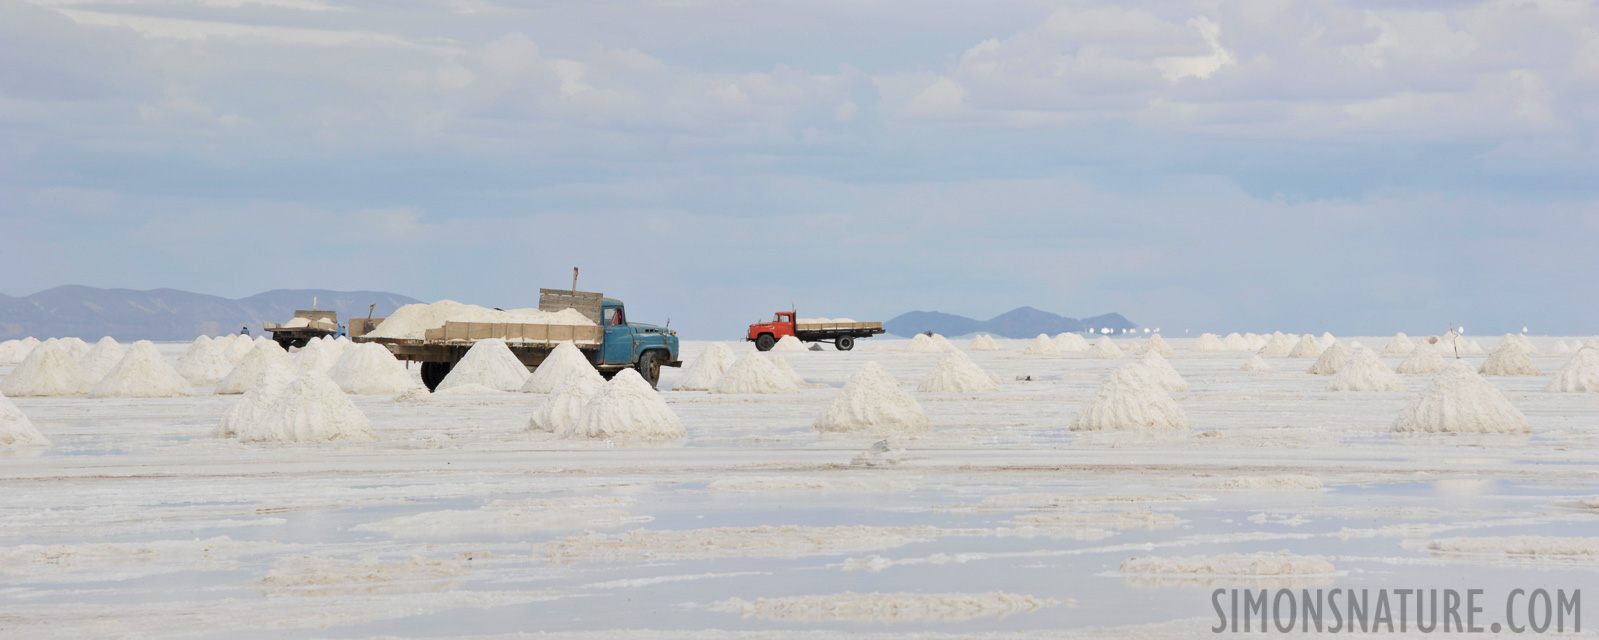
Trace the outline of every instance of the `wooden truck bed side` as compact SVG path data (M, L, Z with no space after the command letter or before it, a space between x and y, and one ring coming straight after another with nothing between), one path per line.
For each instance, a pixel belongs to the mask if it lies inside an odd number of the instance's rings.
M538 324L447 322L443 327L426 330L423 342L429 344L468 344L484 339L499 338L514 346L547 346L552 348L560 342L570 341L579 346L597 346L603 342L603 328L598 326L581 326Z
M547 312L557 312L569 308L575 309L597 325L602 324L601 311L603 303L603 297L601 293L564 290L545 289L541 288L539 310Z
M798 323L795 328L796 332L803 331L826 331L849 330L881 330L883 325L879 322L855 322L851 323Z

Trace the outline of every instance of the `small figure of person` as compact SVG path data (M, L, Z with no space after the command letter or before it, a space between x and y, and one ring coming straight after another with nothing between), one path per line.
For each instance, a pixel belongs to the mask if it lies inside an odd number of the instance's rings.
M250 332L247 326L242 326L241 328L240 335L246 335L246 336L250 335Z

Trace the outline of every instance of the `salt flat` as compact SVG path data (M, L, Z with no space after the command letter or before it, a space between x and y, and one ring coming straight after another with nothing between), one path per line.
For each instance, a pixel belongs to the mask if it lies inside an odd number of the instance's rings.
M906 340L862 340L856 350L780 353L809 384L796 394L744 395L670 390L681 371L668 368L660 387L689 438L652 446L564 440L526 428L540 394L449 395L415 403L384 396L351 396L378 433L376 442L269 445L214 438L211 431L238 396L214 396L208 386L185 398L15 398L52 446L0 451L0 634L9 637L440 637L548 632L554 637L777 637L907 633L975 635L1029 631L1039 636L1191 637L1209 632L1211 588L1256 586L1409 588L1580 587L1599 569L1599 553L1587 553L1599 521L1599 393L1546 393L1550 375L1572 356L1548 354L1555 338L1534 338L1541 376L1487 377L1529 420L1531 435L1390 435L1389 426L1432 377L1403 375L1404 392L1330 392L1307 358L1265 357L1274 372L1238 371L1252 352L1195 352L1193 339L1167 338L1176 351L1168 359L1190 387L1172 395L1194 428L1180 433L1071 432L1066 429L1103 379L1130 359L1023 355L1029 340L1001 340L1007 350L966 353L1001 381L995 391L923 394L914 388L947 355L904 351ZM934 430L889 438L897 464L862 465L878 436L817 433L812 427L853 371L880 362L924 408ZM1237 555L1278 560L1267 574L1236 573ZM710 343L685 342L683 360L691 360ZM187 345L162 344L161 353L173 363ZM1380 348L1388 338L1342 338Z

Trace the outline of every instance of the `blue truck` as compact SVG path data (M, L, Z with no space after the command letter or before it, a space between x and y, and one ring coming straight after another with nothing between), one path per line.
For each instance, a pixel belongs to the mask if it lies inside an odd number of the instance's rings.
M570 340L587 356L591 364L607 379L624 369L635 368L652 386L658 383L662 366L681 367L677 333L664 326L630 322L623 302L589 291L541 289L539 310L549 312L575 309L596 324L589 326L455 322L446 322L444 326L427 330L422 339L405 339L359 336L354 341L383 344L397 359L420 363L422 380L431 392L477 341L492 338L503 339L521 362L531 370L536 369L559 343Z

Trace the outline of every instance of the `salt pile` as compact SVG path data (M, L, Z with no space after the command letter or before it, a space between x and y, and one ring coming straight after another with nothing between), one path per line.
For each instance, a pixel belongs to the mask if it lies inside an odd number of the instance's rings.
M236 438L248 442L301 442L368 441L377 439L368 419L325 373L313 370L302 374L286 386L282 392L256 421L238 428Z
M1271 371L1273 370L1265 360L1258 355L1251 355L1250 357L1241 368L1240 371L1256 372Z
M1092 349L1089 353L1089 357L1103 359L1119 359L1125 357L1122 351L1109 337L1101 336L1093 345Z
M446 322L461 322L593 326L593 322L574 309L564 309L558 312L545 312L534 309L518 309L502 311L444 300L429 304L410 304L402 306L382 322L369 336L380 338L407 339L423 339L427 330L443 327Z
M1392 431L1404 433L1530 433L1531 429L1525 416L1509 402L1501 392L1476 373L1468 363L1457 360L1449 363L1415 402L1402 412L1392 427Z
M1324 351L1306 372L1315 375L1334 375L1350 361L1351 353L1340 343L1335 343Z
M674 386L673 390L709 390L715 383L733 364L735 357L732 350L723 343L712 343L688 366Z
M1185 392L1189 390L1189 385L1166 359L1158 352L1154 350L1146 350L1140 359L1140 363L1148 368L1155 381L1165 390L1171 392Z
M1504 341L1507 343L1514 342L1520 346L1523 350L1530 355L1537 355L1542 352L1523 334L1507 334Z
M993 391L998 389L996 378L985 371L965 354L959 351L951 354L937 365L929 375L918 385L918 392L966 392Z
M1045 334L1039 334L1029 345L1024 351L1024 355L1039 355L1048 356L1061 354L1053 341Z
M681 422L662 397L636 370L629 368L619 372L590 398L563 437L574 438L636 440L683 438L687 436Z
M255 344L240 362L231 372L218 383L215 394L241 394L247 391L266 368L271 365L278 365L293 370L295 366L288 353L275 342L269 341L262 341Z
M1101 384L1089 406L1079 412L1070 425L1071 431L1188 431L1190 427L1187 416L1160 385L1147 366L1140 364L1129 364L1116 371Z
M803 379L784 357L778 356L769 356L770 362L787 377L794 382L797 388L806 388L812 386ZM827 385L817 385L825 387Z
M930 336L926 334L916 334L905 349L910 352L941 353L955 351L956 349L948 340L941 335L937 334Z
M148 398L188 396L194 393L191 385L168 364L164 360L153 343L149 341L138 341L131 346L124 357L91 391L90 397L135 397Z
M224 350L224 354L231 363L236 366L244 360L248 354L258 343L243 335L235 335L227 337L228 341ZM271 342L262 338L260 342Z
M1409 355L1415 348L1415 344L1402 332L1398 332L1383 350L1383 355Z
M235 363L227 356L227 349L232 341L225 338L214 340L206 336L201 336L194 341L180 358L176 371L193 385L212 385L218 383L231 371Z
M876 362L868 362L847 380L840 394L813 426L820 432L880 433L898 433L930 430L931 425L925 413L913 397L902 389L897 380Z
M315 370L325 373L330 371L340 358L348 343L334 340L322 336L309 341L306 346L294 355L294 360L300 372Z
M1348 364L1339 369L1327 386L1327 391L1406 391L1403 383L1399 377L1381 361L1375 351L1361 347L1356 350Z
M59 342L46 341L33 349L21 365L17 366L0 385L0 394L11 397L50 396L70 396L83 395L91 389L93 382L87 378L81 368L71 356L66 347Z
M1313 336L1307 334L1302 337L1288 353L1288 357L1293 358L1314 358L1319 357L1324 348Z
M1484 353L1484 350L1475 340L1471 340L1462 351L1463 353L1472 354L1479 354Z
M241 432L247 432L263 418L276 400L296 377L296 372L280 362L273 361L267 363L239 401L234 403L224 415L215 432L215 437L224 438L237 438Z
M93 349L90 345L79 337L67 337L59 340L60 343L67 351L74 360L82 360Z
M1447 364L1435 346L1431 343L1423 342L1414 347L1407 358L1396 368L1396 373L1409 375L1426 374L1435 374L1442 370Z
M1319 344L1323 349L1338 341L1330 332L1324 332L1318 340Z
M772 363L766 355L758 352L751 352L740 358L712 385L709 391L716 394L759 394L798 393L799 389L793 378Z
M572 341L563 341L555 347L542 363L538 365L519 390L525 393L551 393L571 376L586 373L593 373L595 378L601 378L586 355Z
M1001 345L988 334L980 334L973 338L967 350L976 351L1000 351L1006 349Z
M1143 346L1143 352L1153 351L1163 356L1173 356L1174 352L1168 343L1158 334L1154 334L1147 340Z
M23 362L32 350L40 344L39 340L30 336L20 340L8 340L0 344L0 365L14 365Z
M1204 333L1197 341L1194 347L1196 351L1209 352L1224 351L1225 347L1220 337L1212 333Z
M1057 348L1062 352L1080 352L1090 350L1090 344L1080 335L1076 333L1065 332L1056 335L1054 339Z
M528 370L510 349L504 339L484 339L476 342L438 385L434 391L446 391L452 388L476 384L498 391L516 392L525 384L530 376Z
M1258 350L1264 347L1268 342L1270 336L1264 336L1250 332L1243 336L1248 346L1248 350Z
M1235 332L1229 334L1223 341L1223 346L1225 350L1232 351L1244 351L1251 350L1250 343L1242 336Z
M85 356L79 359L79 364L87 378L91 380L100 380L115 367L125 354L125 349L113 339L107 336L98 341Z
M373 343L350 344L328 372L328 377L346 393L362 395L397 395L420 387L419 382L411 377L405 366L382 345Z
M800 341L797 337L790 335L783 337L776 342L770 351L779 352L797 352L806 350L804 343Z
M550 394L545 402L536 407L529 421L529 429L558 434L563 434L570 431L578 416L589 401L606 383L596 370L595 375L574 375L561 382Z
M1489 357L1480 370L1483 375L1502 376L1535 376L1542 375L1541 371L1535 364L1523 345L1507 336L1505 342Z
M1259 355L1286 356L1293 350L1293 344L1285 335L1277 331L1269 337L1266 342L1258 351Z
M1558 339L1549 352L1552 354L1562 355L1572 353L1573 350L1571 346L1566 343L1563 339Z
M0 395L0 447L27 446L39 446L48 445L49 441L41 434L15 404L3 395Z
M1553 392L1599 392L1599 349L1592 347L1583 347L1559 370L1555 374L1547 390Z

